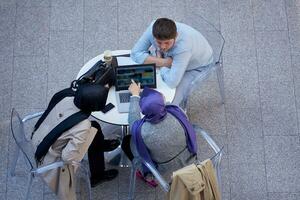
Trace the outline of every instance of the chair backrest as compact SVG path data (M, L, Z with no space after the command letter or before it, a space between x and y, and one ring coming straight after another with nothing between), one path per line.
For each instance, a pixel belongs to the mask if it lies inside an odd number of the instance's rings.
M222 34L219 27L219 23L213 22L212 22L204 17L198 13L194 16L195 20L187 22L192 26L192 27L201 32L202 35L207 39L213 50L214 61L217 62L221 62L222 58L223 51L225 43L225 39Z
M156 168L156 167L152 165L139 156L137 156L133 158L131 173L130 186L129 195L129 199L134 199L135 182L135 178L136 178L135 172L142 162L151 172L159 183L160 187L166 192L169 192L170 189L169 180L166 180ZM221 192L221 180L220 167L223 149L219 147L216 143L209 135L206 131L199 126L194 124L193 125L193 126L197 134L197 141L202 138L208 145L211 148L214 153L209 158L211 159L215 169L217 177L218 184ZM195 161L195 165L196 164L200 161ZM199 149L203 148L200 145Z
M23 121L20 117L18 113L15 109L12 109L11 118L11 131L14 139L17 145L24 155L27 161L31 168L31 169L35 169L37 166L34 156L33 148L31 143L26 137L26 135Z

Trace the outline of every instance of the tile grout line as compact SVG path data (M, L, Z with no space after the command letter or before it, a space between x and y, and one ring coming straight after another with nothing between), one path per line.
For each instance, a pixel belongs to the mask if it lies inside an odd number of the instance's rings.
M14 14L14 29L13 42L12 63L12 70L11 79L11 83L10 106L10 110L12 109L13 103L12 104L13 96L13 83L14 79L13 79L15 60L14 62L15 56L15 46L16 36L17 18L17 2L15 2L14 9L15 7ZM5 194L5 198L6 200L8 195L8 191L9 173L9 153L9 145L7 145L7 164L6 183ZM7 143L9 143L9 133L7 133Z
M83 30L83 36L82 41L83 39L82 53L83 57L82 55L83 58L82 65L83 67L85 63L85 8L86 4L84 3L87 1L83 0L83 28L82 26Z
M258 61L258 57L256 37L256 32L254 14L254 9L253 0L250 0L252 14L253 32L254 36L255 52L257 73L258 89L259 98L260 114L261 129L262 133L263 143L263 148L264 154L263 152L264 162L265 181L266 187L266 191L267 198L269 198L268 191L268 185L267 174L266 157L265 140L265 134L263 121L262 106L261 97L261 93L260 86L261 88L260 82L260 78Z
M289 45L288 44L290 56L290 65L292 74L291 75L293 78L293 86L294 102L296 114L297 124L297 129L299 139L300 141L300 132L299 117L299 113L297 107L297 99L296 90L295 79L294 72L293 61L292 57L293 57L291 48L290 31L289 26L289 22L287 10L286 0L284 1L285 7L286 20L287 26L287 33Z
M49 11L49 20L48 27L49 25L48 36L48 50L47 54L48 52L47 58L48 56L47 63L47 78L46 82L47 80L46 93L46 101L44 106L47 106L48 97L49 83L49 66L50 62L49 64L50 58L50 45L51 29L50 31L51 27L51 16L52 4L50 0Z
M228 128L227 124L228 124L227 116L226 111L227 111L226 104L226 96L225 94L225 98L224 100L225 102L223 106L224 106L224 113L225 123L225 127L226 135L225 133L226 143L228 157L227 164L228 168L230 168L230 161L229 163L230 154L228 144L229 139ZM221 34L222 34L221 17L221 5L220 0L218 0L218 6L219 24L219 29ZM225 93L226 95L226 91L225 85L224 68L224 53L221 58L222 59L223 77L222 76L223 80ZM228 183L229 181L229 199L231 199L231 189L230 178L229 178ZM231 172L229 169L228 177L230 177L231 177ZM221 180L221 185L224 184L224 178L223 181ZM224 44L224 49L226 45L227 44ZM223 191L221 191L221 194L223 194ZM224 190L225 192L225 189Z
M117 44L118 50L120 48L119 33L119 2L120 4L119 0L115 0L117 1Z
M117 13L116 11L117 15L117 28L116 26L117 32L117 45L118 49L120 48L119 33L119 2L120 4L119 0L116 0L117 6ZM117 196L119 200L120 200L120 173L118 176L118 186L117 190L118 192Z
M44 106L47 106L48 97L49 85L49 74L50 58L50 45L51 29L51 19L52 11L51 13L52 9L52 1L50 1L49 4L50 4L49 7L49 13L48 28L49 26L48 35L48 50L47 54L48 52L47 58L48 56L47 63L47 75L46 82L47 80L46 93L46 101ZM43 194L42 196L43 200L45 199L45 184L43 184L43 190L42 188Z

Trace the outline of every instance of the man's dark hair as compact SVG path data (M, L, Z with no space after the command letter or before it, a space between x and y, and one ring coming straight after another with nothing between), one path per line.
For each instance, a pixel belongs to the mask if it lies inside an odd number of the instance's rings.
M166 40L173 39L175 38L177 34L177 30L175 22L173 20L166 18L158 18L153 25L152 32L153 36L157 39L162 40Z

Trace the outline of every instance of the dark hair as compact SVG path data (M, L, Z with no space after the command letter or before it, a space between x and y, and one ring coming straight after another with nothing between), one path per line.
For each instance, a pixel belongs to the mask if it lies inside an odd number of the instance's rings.
M74 103L80 110L88 112L98 111L102 110L105 106L108 94L108 88L98 84L88 83L79 86L76 92L75 91Z
M173 39L175 38L177 34L177 30L175 22L173 20L166 18L158 18L153 25L152 32L153 36L157 39L162 40L166 40Z

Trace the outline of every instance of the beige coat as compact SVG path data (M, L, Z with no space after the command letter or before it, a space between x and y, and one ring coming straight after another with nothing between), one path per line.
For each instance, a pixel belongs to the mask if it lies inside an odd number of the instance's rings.
M168 194L168 199L171 200L220 200L221 198L219 190L215 172L211 160L205 160L199 165L192 164L174 172L173 174L173 178L170 191Z
M91 144L96 133L98 130L92 127L90 121L86 119L67 131L63 133L51 147L40 165L43 166L61 160L70 162L71 161L75 161L80 162L83 158L85 154L88 150L89 145ZM69 165L59 169L52 170L42 176L45 182L46 182L53 192L55 192L61 200L72 200L76 199L74 179L74 174L76 170L73 166ZM45 136L57 125L65 119L71 115L79 111L79 110L73 103L73 97L66 97L54 107L44 121L40 126L35 132L33 136L32 141L35 150Z

